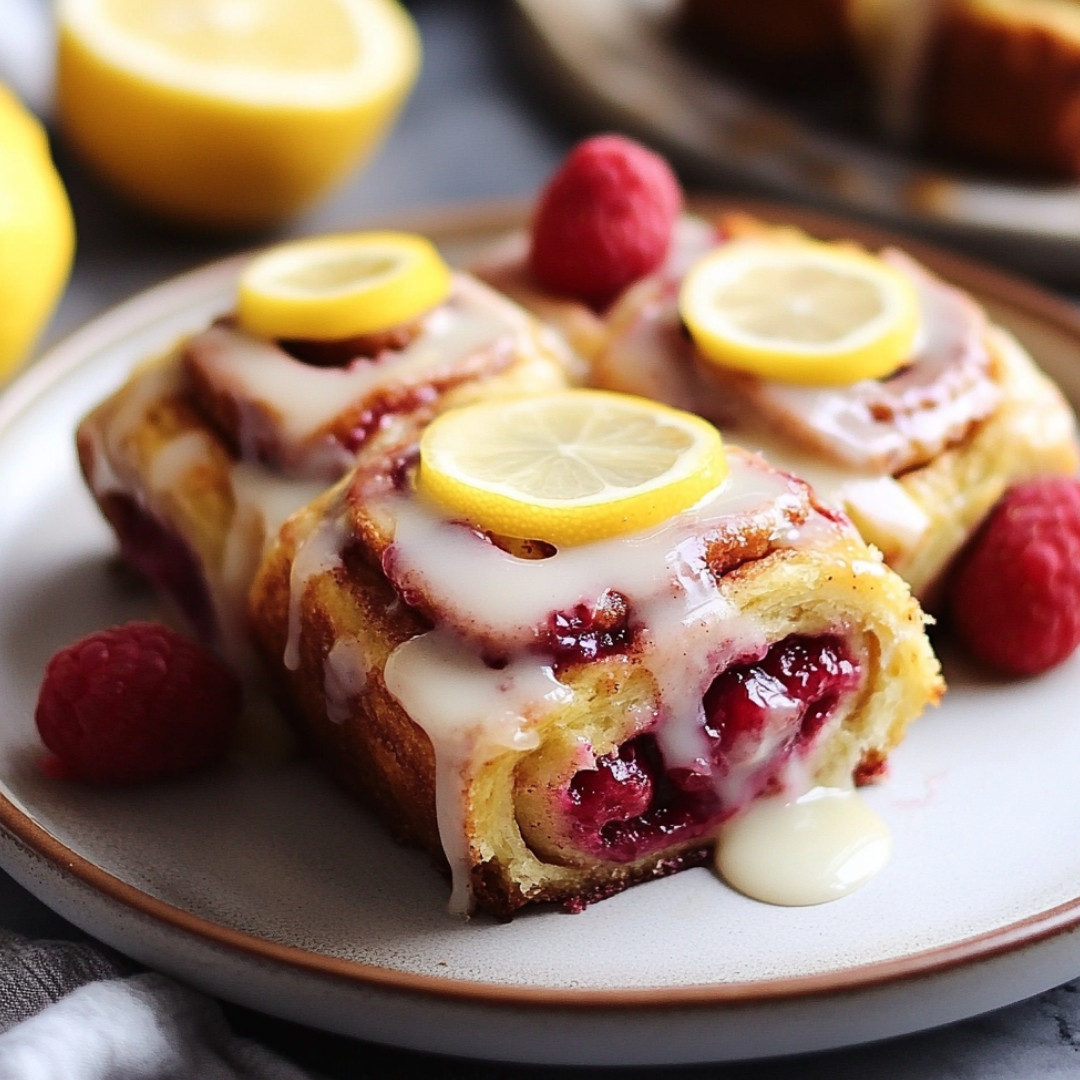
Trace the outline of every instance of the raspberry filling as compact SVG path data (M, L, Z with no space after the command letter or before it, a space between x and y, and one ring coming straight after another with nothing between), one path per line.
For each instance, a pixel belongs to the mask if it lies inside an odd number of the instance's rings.
M624 650L631 644L633 635L630 623L630 602L618 592L607 589L593 605L579 604L569 611L553 613L549 618L545 642L547 649L555 655L557 667L594 660L599 657Z
M117 535L124 560L176 603L198 637L206 643L217 639L218 628L208 586L201 572L197 558L179 536L167 528L129 496L112 494L102 498L103 510Z
M692 768L667 768L655 733L640 734L596 762L596 768L576 772L562 795L562 812L574 848L612 862L631 862L669 842L677 834L687 839L704 834L758 795L779 787L785 765L795 755L807 753L819 732L861 682L861 668L838 635L812 637L793 635L771 646L762 658L729 667L715 678L704 696L704 731L709 747L708 759Z
M278 339L279 346L296 359L311 366L344 368L362 360L377 361L383 353L403 350L417 335L422 327L417 323L399 325L383 332L330 341L305 339Z

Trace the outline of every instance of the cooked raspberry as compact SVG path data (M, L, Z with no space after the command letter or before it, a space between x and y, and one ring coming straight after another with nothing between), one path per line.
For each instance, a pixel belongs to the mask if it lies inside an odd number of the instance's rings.
M744 795L748 798L773 788L790 756L805 751L845 697L856 690L862 678L861 668L838 635L826 634L814 637L794 634L772 645L762 658L733 665L717 675L703 698L704 733L712 748L709 762L698 762L704 771L667 767L654 733L640 734L573 776L561 799L569 838L577 848L613 862L628 862L656 849L674 836L701 836L741 807L724 801L725 779L735 767L745 772Z
M241 686L232 671L195 641L158 623L134 622L94 633L57 652L47 665L34 717L42 740L52 754L42 766L49 775L101 784L128 784L167 778L194 771L224 754L229 746L241 705Z
M607 306L620 292L661 265L670 246L674 225L682 206L682 192L673 171L663 159L632 140L609 133L586 139L575 147L541 193L532 226L530 267L538 283L553 293L580 300L599 310Z
M603 828L611 824L629 821L646 813L653 802L657 776L661 765L653 740L640 738L630 741L608 755L597 760L595 769L581 771L574 776L569 787L570 798L575 808L576 825L602 833Z
M949 610L956 635L975 658L1009 675L1031 675L1044 671L1066 659L1080 644L1080 482L1071 478L1053 477L1038 479L1015 486L1004 495L958 559L949 581Z

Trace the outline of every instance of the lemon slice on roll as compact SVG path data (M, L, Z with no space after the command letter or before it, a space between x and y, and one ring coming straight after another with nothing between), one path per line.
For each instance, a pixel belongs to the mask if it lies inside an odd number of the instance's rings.
M448 514L499 536L546 541L557 546L582 544L646 529L687 509L720 484L728 473L720 432L699 417L641 398L602 391L569 390L527 398L476 403L446 412L434 420L421 437L417 490Z
M414 319L445 300L451 289L451 272L434 245L422 236L396 232L368 232L324 237L279 245L254 258L244 270L239 281L237 311L240 324L252 334L272 338L338 340L385 331Z
M701 354L714 363L770 379L807 384L838 385L890 375L910 358L918 327L918 300L914 285L903 274L878 257L851 247L809 241L796 243L756 240L734 241L711 252L691 268L681 287L679 305L681 316Z

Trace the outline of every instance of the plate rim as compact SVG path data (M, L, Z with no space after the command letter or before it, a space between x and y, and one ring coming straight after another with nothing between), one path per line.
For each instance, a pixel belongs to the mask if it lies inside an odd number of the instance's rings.
M288 970L324 976L352 984L462 1002L530 1008L635 1009L773 1004L864 991L947 973L1033 946L1080 928L1080 896L984 932L899 957L813 974L746 981L643 988L590 989L512 985L418 974L317 953L220 924L161 899L125 881L78 853L42 826L0 784L0 827L18 844L62 875L172 930L251 960L282 964ZM1080 311L1049 291L979 261L892 229L778 201L712 195L690 198L687 208L698 213L743 212L797 226L822 237L847 237L876 247L898 245L957 285L1014 308L1080 343ZM87 364L120 333L146 328L182 304L173 294L212 297L237 273L248 253L242 252L206 263L160 282L103 311L48 350L0 393L0 434L57 383ZM519 199L494 202L452 204L396 217L395 227L431 234L437 243L463 242L472 237L493 238L528 221L529 204Z

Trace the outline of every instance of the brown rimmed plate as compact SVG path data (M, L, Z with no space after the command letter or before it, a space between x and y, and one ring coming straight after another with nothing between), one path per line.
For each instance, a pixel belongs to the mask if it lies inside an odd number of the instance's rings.
M1080 689L1080 657L1038 680L992 683L946 657L951 689L942 707L920 721L895 756L891 780L868 795L894 832L894 857L888 869L861 891L833 904L801 909L774 908L739 897L703 868L631 890L574 916L539 910L503 925L481 918L467 924L446 914L447 885L422 856L397 847L304 762L237 766L184 782L138 790L90 790L41 778L32 715L40 674L52 651L94 628L152 612L151 600L109 570L115 546L78 478L71 436L80 415L122 381L132 365L229 307L241 256L164 283L105 314L57 347L0 396L0 566L0 827L0 864L29 890L78 926L138 959L224 998L322 1028L411 1048L530 1063L634 1064L720 1061L842 1046L929 1027L1030 996L1080 974L1080 728L1073 716ZM976 293L1030 348L1075 402L1080 400L1080 320L1071 307L1036 289L952 256L832 218L769 205L739 205L769 219L795 221L817 233L901 243L946 276ZM521 222L523 209L483 207L395 225L428 232L457 260Z

